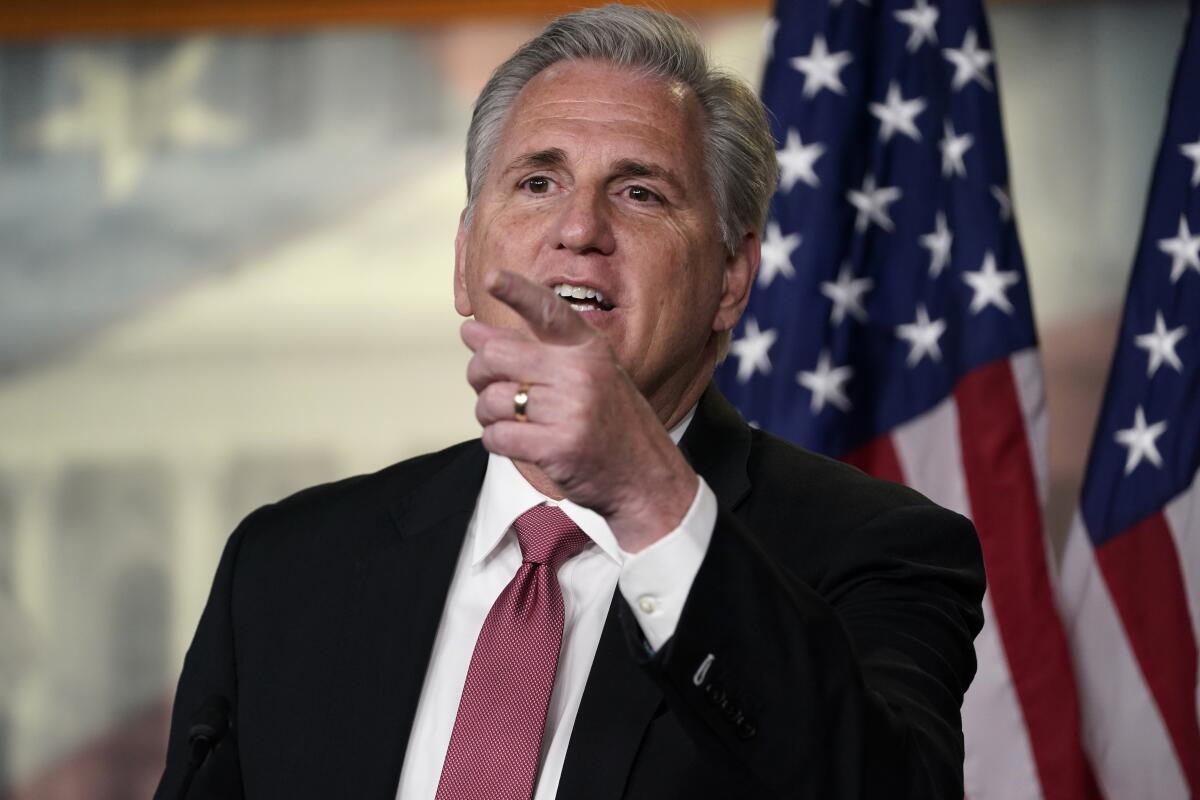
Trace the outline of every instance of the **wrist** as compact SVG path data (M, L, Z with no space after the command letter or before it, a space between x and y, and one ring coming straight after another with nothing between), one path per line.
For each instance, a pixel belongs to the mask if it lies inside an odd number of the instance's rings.
M627 553L639 552L678 528L694 501L699 485L699 477L680 455L681 466L676 465L662 475L639 481L631 497L620 505L606 520L620 548Z

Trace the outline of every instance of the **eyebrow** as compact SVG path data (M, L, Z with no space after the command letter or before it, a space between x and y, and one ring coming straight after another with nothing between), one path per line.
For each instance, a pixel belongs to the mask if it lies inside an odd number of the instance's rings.
M519 156L511 162L505 172L530 169L562 168L567 162L566 152L559 148L548 148Z

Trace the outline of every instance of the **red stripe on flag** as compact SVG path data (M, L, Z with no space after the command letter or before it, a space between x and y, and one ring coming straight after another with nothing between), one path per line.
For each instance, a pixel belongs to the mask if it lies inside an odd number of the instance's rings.
M854 466L873 476L898 483L904 483L904 475L892 437L885 434L852 452L841 456L841 460Z
M1048 798L1087 798L1100 796L1081 744L1078 698L1066 637L1058 616L1050 582L1034 468L1017 387L1008 359L1001 359L968 373L954 390L960 424L962 460L972 515L982 544L995 620L1028 732L1043 795Z
M1163 515L1157 512L1096 549L1096 559L1117 609L1132 649L1172 740L1193 797L1200 797L1200 737L1194 691L1197 685L1197 644L1193 637L1184 580L1174 542Z

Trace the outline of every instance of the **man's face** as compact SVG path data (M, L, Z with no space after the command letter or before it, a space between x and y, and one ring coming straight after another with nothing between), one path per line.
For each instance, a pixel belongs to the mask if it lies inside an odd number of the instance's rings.
M677 415L676 403L706 381L715 355L714 332L732 328L742 310L757 261L757 240L751 235L735 257L729 257L722 244L703 161L703 114L690 89L592 60L556 63L529 82L516 100L478 195L471 225L461 226L456 241L455 305L459 313L499 327L522 329L525 323L484 289L487 274L508 269L574 298L570 301L608 338L618 361L662 418Z

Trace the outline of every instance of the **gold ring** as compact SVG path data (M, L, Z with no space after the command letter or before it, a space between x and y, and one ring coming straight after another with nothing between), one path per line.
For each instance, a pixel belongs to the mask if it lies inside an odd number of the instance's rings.
M525 382L521 382L514 396L514 415L517 422L528 422L527 411L529 397L528 393L530 388L530 384Z

